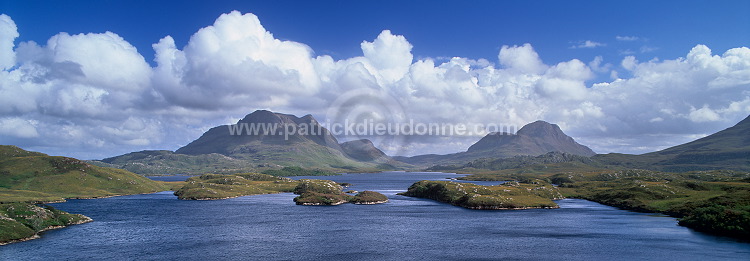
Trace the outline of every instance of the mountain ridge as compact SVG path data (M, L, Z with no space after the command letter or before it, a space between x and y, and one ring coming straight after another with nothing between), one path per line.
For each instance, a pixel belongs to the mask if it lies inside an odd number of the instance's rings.
M680 172L702 170L716 170L720 169L746 171L750 171L750 115L743 120L730 127L707 136L690 142L674 146L658 151L638 155L614 153L596 155L591 158L600 162L611 165L622 166L630 168L639 168L663 171Z
M419 166L428 167L439 165L449 165L456 164L461 165L477 159L486 158L506 158L516 156L535 156L542 155L549 152L557 152L566 153L588 157L597 154L589 148L576 142L573 138L567 135L560 129L558 125L539 120L528 124L522 127L516 134L495 132L486 135L467 149L467 151L444 155L432 154L420 155L409 157L394 157L394 159Z

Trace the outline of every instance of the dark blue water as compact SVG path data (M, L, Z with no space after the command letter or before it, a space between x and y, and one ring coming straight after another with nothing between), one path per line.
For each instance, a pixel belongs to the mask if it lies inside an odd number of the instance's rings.
M39 239L0 247L0 259L15 260L147 259L222 260L485 260L493 259L622 260L646 259L655 260L750 260L750 244L703 234L678 226L673 218L625 211L583 200L569 199L558 201L561 209L492 211L470 210L433 201L395 195L416 181L427 179L440 180L457 175L437 173L394 173L348 174L342 176L316 177L355 184L349 189L378 191L389 196L391 202L379 205L297 206L291 200L296 196L290 193L251 196L215 201L180 201L169 192L88 200L73 200L52 205L60 209L89 216L94 222L47 232Z

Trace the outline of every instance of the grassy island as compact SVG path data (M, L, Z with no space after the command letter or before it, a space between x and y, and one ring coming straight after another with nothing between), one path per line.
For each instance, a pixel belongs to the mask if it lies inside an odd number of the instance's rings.
M291 179L287 178L255 173L245 173L243 174L226 175L220 174L205 174L200 176L192 177L185 181L185 185L173 193L180 199L199 200L208 200L223 199L251 195L291 192L293 191L298 182Z
M20 203L8 203L4 204L0 204L0 245L20 241L38 238L39 233L47 230L59 228L71 225L84 223L92 221L90 218L79 214L72 214L52 208L52 207L44 205L40 206L32 204Z
M214 174L207 174L189 178L181 188L173 193L180 199L191 200L211 200L224 199L251 195L293 192L300 195L293 200L299 205L336 205L345 203L366 204L386 203L388 198L379 193L371 191L364 191L354 196L349 195L343 192L343 186L333 181L325 180L303 179L298 181L287 178L255 173L245 173L232 175Z
M375 204L384 203L388 201L387 197L380 193L372 191L363 191L354 196L351 196L343 192L343 186L332 181L326 180L322 180L302 179L294 190L294 193L300 195L293 200L299 205L337 205L346 203L363 204Z
M513 181L495 186L484 186L467 183L461 183L449 181L421 181L414 183L407 191L399 194L401 195L431 199L471 209L518 209L541 208L557 208L558 206L553 200L560 199L564 197L550 184L540 180L529 180L522 183Z

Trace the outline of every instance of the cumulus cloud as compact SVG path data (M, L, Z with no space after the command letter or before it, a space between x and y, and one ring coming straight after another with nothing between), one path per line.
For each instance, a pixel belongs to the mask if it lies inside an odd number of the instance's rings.
M14 40L19 36L15 22L8 16L4 14L0 14L0 70L6 70L15 65L15 54L13 51L14 44Z
M309 47L300 43L275 39L261 24L256 15L233 12L220 16L212 26L202 28L191 37L187 45L181 51L176 47L172 38L167 36L154 45L158 65L155 71L156 89L169 103L183 107L216 110L240 106L251 101L261 106L281 106L289 102L283 95L310 95L316 92L320 85L311 60L311 51Z
M174 39L167 35L153 44L156 67L150 67L138 50L114 32L69 35L64 32L53 36L44 44L29 42L13 43L19 34L11 17L0 17L0 143L42 148L48 152L87 158L99 158L141 149L174 149L196 138L210 127L233 122L256 109L267 109L300 115L311 113L321 121L338 120L339 115L429 123L495 124L522 126L537 119L559 124L569 134L598 152L649 152L727 127L750 114L750 49L741 46L716 55L707 46L697 45L681 59L639 61L633 56L626 56L618 65L628 73L624 77L600 56L587 63L576 59L546 65L531 44L501 46L496 62L456 57L441 59L414 59L407 37L386 30L361 43L362 55L338 60L326 55L316 56L306 44L276 39L253 14L242 14L237 11L221 15L213 24L196 31L185 46L176 46ZM406 154L445 153L464 150L483 133L467 137L410 138L410 142L376 144L391 152ZM613 81L591 84L598 74L609 75ZM598 42L584 41L575 46L585 48L603 46ZM617 41L636 41L638 37L618 36Z
M527 74L538 74L543 72L547 67L542 61L529 42L521 46L502 46L498 57L500 64L504 66L508 69Z
M363 41L361 47L365 57L377 71L379 71L385 83L390 83L402 78L407 73L409 68L412 63L413 56L411 53L412 45L406 40L404 36L396 35L391 34L390 30L385 30L372 42Z

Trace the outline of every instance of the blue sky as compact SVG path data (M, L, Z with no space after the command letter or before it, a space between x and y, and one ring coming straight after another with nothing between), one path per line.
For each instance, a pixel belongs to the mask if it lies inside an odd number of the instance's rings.
M589 60L597 55L613 58L628 50L635 52L636 57L671 59L684 56L685 51L698 44L705 44L718 53L750 42L750 1L589 1L209 1L35 1L26 1L3 1L2 12L12 17L18 25L21 35L17 41L32 40L41 43L59 32L67 32L71 34L110 31L117 33L139 49L149 63L153 58L151 45L166 35L171 35L179 46L184 46L195 31L213 22L219 14L234 10L253 13L259 17L264 26L278 38L307 44L318 54L327 54L339 59L360 55L359 43L386 29L406 37L415 47L413 51L415 57L460 57L493 59L502 45L517 45L531 43L548 64L573 59ZM569 49L585 40L606 44L596 48ZM616 41L615 36L634 36L640 39L632 42ZM640 53L643 46L655 50Z
M750 1L172 1L0 1L0 12L8 17L4 33L0 53L14 59L1 63L0 91L6 99L0 109L0 142L54 154L93 158L111 156L141 149L175 149L196 138L210 126L231 123L258 108L302 115L311 113L323 121L341 94L368 87L382 92L403 108L408 116L424 122L464 120L522 125L540 119L559 124L564 131L598 152L643 153L686 142L730 126L750 114L750 72L746 46L750 45ZM445 153L465 150L478 136L413 141L397 150L398 144L380 144L385 150L399 154ZM256 30L272 34L272 38L259 40L248 34L238 42L223 36L197 35L198 30L209 27L230 30ZM224 54L212 52L205 39L213 39L229 53L249 52L240 65ZM247 47L252 41L285 43L280 47ZM268 70L278 74L259 74L256 81L242 76ZM81 77L59 76L80 67ZM161 64L154 59L160 51L164 58ZM222 24L216 19L225 14L228 18ZM368 55L364 49L368 43L373 49ZM211 70L217 67L231 68L220 72ZM90 104L76 109L70 104Z

